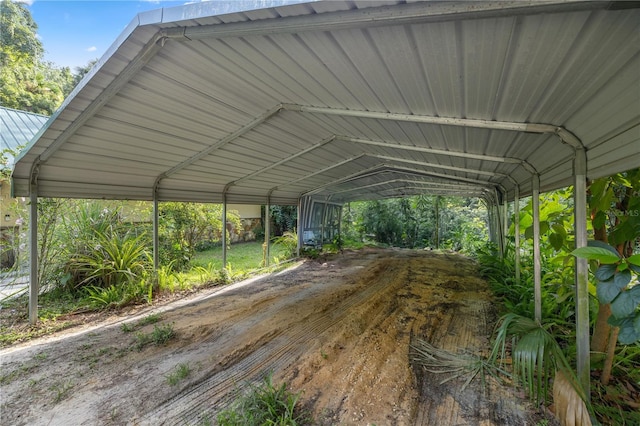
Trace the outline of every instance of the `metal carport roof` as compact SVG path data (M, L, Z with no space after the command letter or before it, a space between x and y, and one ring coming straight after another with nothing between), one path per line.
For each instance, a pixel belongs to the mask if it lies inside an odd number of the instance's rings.
M532 193L532 175L539 174L542 191L572 184L574 149L586 149L588 177L593 178L640 166L640 11L636 2L478 2L332 1L281 6L214 16L217 1L156 10L138 15L49 121L18 160L13 174L15 195L26 196L36 181L38 196L151 200L155 192L159 200L222 202L258 203L293 204L306 193L338 202L425 193L481 195L498 190L512 198L517 185L521 194Z

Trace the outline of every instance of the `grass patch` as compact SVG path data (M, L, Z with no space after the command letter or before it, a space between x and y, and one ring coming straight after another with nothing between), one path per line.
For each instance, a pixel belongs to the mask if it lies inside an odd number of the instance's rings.
M174 386L178 384L181 381L188 377L191 373L191 369L188 363L179 363L176 367L171 373L166 376L167 382L169 385Z
M260 385L250 385L249 391L235 400L230 407L219 413L217 417L218 424L222 426L238 426L283 425L292 426L313 424L309 413L302 409L297 404L300 397L300 393L293 393L287 389L286 382L279 385L273 384L271 375L267 375Z
M159 326L154 324L154 330L150 333L142 333L140 332L136 334L136 340L135 347L139 352L145 347L152 344L158 346L164 345L176 336L176 333L173 327L173 324L167 324Z
M67 398L70 394L71 389L73 388L73 384L69 381L59 383L55 384L49 389L53 392L53 402L58 403Z
M257 269L262 267L263 253L263 242L249 242L233 244L227 249L227 262L233 270L244 270L242 271ZM191 261L192 265L207 268L211 266L215 269L222 269L222 247L214 247L204 251L197 252ZM270 247L270 256L272 261L274 257L283 258L286 252L285 248L279 245L273 244Z

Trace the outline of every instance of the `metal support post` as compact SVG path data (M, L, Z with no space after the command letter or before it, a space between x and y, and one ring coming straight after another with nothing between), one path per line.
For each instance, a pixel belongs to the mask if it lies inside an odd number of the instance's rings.
M265 206L265 237L264 245L265 243L265 267L268 267L270 262L270 235L271 231L270 227L271 223L270 208L270 195L267 198L267 203Z
M539 323L541 323L541 263L540 240L540 202L539 198L540 192L540 179L538 174L532 176L533 182L532 199L533 221L533 244L534 266L534 298L535 320Z
M308 206L313 205L310 203L303 203L303 198L298 198L297 215L297 230L298 240L297 244L296 253L297 257L299 257L301 252L304 228L304 223L306 220L303 210L303 206L307 205Z
M575 267L576 326L577 374L579 382L585 391L586 398L590 398L590 344L589 311L588 270L588 264L586 259L576 258ZM586 177L587 164L586 153L584 149L576 149L574 164L575 181L574 186L574 212L575 248L587 247L587 224Z
M223 270L227 270L227 224L226 226L227 220L227 198L225 193L223 197L222 214L222 260Z
M514 189L514 240L515 274L516 284L520 284L520 267L521 269L520 260L520 231L519 208L519 187L517 184Z
M29 323L34 326L38 320L38 302L39 288L38 265L38 205L37 184L32 181L30 191L30 221L29 228L30 268L29 306Z
M157 273L159 266L159 206L157 194L157 191L154 191L153 206L153 237L153 263L154 273Z
M503 194L503 223L502 240L503 252L506 253L507 242L508 226L508 209L507 196L506 192L504 193Z

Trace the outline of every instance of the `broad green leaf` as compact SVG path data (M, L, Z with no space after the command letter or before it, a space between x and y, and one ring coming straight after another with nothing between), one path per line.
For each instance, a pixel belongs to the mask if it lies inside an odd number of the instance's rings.
M594 217L593 221L592 221L594 229L595 228L600 228L604 226L606 221L607 216L606 215L604 211L598 211Z
M529 213L522 211L520 214L520 225L521 229L525 229L531 226L533 222L533 218Z
M616 273L614 276L614 282L615 286L621 289L625 288L629 283L631 279L631 273L627 270Z
M613 327L620 327L627 321L629 321L629 318L617 318L612 315L611 315L607 321L608 324Z
M636 266L640 266L640 254L636 254L631 256L626 259L628 263L632 264Z
M635 273L640 274L640 266L639 266L632 264L628 264L630 270L634 271Z
M638 228L640 225L640 217L627 216L623 216L622 219L617 226L613 229L609 235L609 241L613 244L617 245L632 240L637 237L638 233Z
M614 275L616 271L616 264L603 264L596 270L595 275L596 279L601 282L610 280Z
M577 257L583 258L591 260L597 260L604 264L612 264L618 262L621 258L616 254L614 254L610 251L604 248L598 247L581 247L571 252L571 254Z
M542 235L546 234L549 230L549 224L547 221L544 221L540 222L540 235Z
M618 343L625 345L629 345L634 343L640 340L640 330L635 326L635 322L637 322L640 316L637 316L635 320L628 318L626 319L619 325L620 329L618 337Z
M564 240L563 236L558 234L554 232L549 235L549 241L551 245L556 251L560 250L563 246L564 242Z
M605 249L618 256L618 252L617 251L614 247L602 241L596 240L589 240L587 246L590 247L597 247Z
M638 313L633 321L633 325L636 332L640 333L640 313Z
M617 318L623 318L627 317L632 314L633 314L638 304L634 299L634 298L630 291L622 291L615 299L611 304L611 310L612 314Z
M526 228L524 234L525 239L532 239L533 237L533 226L530 226Z
M620 293L621 289L614 284L613 280L609 281L599 282L596 287L596 294L599 301L603 304L611 303Z
M566 239L567 233L566 229L565 228L562 224L558 223L556 223L552 225L552 228L555 233L563 237L563 239Z

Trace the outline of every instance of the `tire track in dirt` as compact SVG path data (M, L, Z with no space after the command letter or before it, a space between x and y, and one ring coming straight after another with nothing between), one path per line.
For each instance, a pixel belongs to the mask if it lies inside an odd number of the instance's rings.
M212 415L212 407L220 407L226 404L238 386L257 382L269 371L280 371L291 365L312 346L314 341L327 330L344 320L357 306L372 305L372 299L379 299L388 293L397 291L397 287L402 284L397 266L393 262L383 260L383 263L368 274L361 282L370 282L364 289L360 286L347 290L348 295L330 296L336 304L319 304L320 311L314 313L305 318L300 318L286 330L281 327L252 341L249 345L231 354L222 364L224 368L180 393L161 403L139 420L140 424L168 424L189 423L200 421L204 417ZM282 308L286 309L292 302L287 302ZM296 299L294 303L305 302Z
M480 400L478 387L461 394L457 383L439 384L443 377L432 377L410 364L409 347L412 338L421 338L445 348L481 353L487 350L487 337L482 334L491 327L492 308L485 283L476 277L474 262L458 255L409 250L367 249L327 259L327 263L308 261L297 268L246 283L217 289L197 299L162 308L160 325L173 324L177 337L167 345L134 350L135 336L123 332L117 323L82 334L1 352L3 367L18 375L0 383L0 424L23 425L156 425L205 424L230 402L236 392L273 371L274 383L287 381L294 392L302 392L302 403L314 413L318 425L384 425L523 424L497 421L504 412L511 413L507 397L493 389ZM191 374L177 385L168 385L166 378L180 362L191 366ZM147 325L138 331L149 334L155 325ZM69 383L69 391L58 386Z

